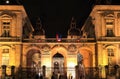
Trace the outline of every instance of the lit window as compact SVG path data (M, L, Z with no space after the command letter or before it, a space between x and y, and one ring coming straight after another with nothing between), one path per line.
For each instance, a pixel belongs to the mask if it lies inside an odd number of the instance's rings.
M3 49L2 56L2 65L9 65L9 49Z

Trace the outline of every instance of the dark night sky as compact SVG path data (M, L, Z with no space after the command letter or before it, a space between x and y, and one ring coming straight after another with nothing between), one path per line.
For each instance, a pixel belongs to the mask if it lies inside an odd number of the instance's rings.
M35 24L35 21L36 17L40 17L43 24L43 27L45 31L46 36L50 38L51 37L55 37L56 35L56 33L58 33L62 34L62 37L66 37L67 36L67 32L70 27L69 25L70 25L71 18L74 16L77 21L77 28L80 28L83 24L89 14L91 10L90 3L89 5L88 0L23 0L22 3L23 4L30 19L33 25ZM116 1L118 0L113 0Z

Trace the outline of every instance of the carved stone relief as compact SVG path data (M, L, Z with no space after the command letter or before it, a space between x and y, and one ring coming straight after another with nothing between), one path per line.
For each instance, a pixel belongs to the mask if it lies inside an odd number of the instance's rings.
M50 50L50 46L46 44L41 47L42 49L42 51L47 52L51 51Z
M73 44L72 44L68 46L68 51L71 52L76 52L77 51L77 47Z

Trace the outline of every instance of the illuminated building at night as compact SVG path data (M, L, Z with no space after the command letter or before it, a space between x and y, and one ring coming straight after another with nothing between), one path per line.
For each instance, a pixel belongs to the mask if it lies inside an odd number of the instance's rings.
M1 65L0 72L0 76L4 76L4 67L1 66L6 66L6 74L9 75L12 73L11 68L11 66L15 66L15 70L14 74L19 75L20 70L21 72L24 77L28 76L32 76L27 73L22 72L23 71L25 70L32 73L32 75L35 73L39 73L43 75L47 78L51 78L52 72L63 75L63 74L67 74L68 77L71 76L75 79L77 79L78 78L79 68L78 69L81 60L84 67L83 66L86 76L89 72L90 74L89 68L94 68L96 67L101 68L99 75L103 78L105 78L106 77L105 72L105 66L107 65L109 66L120 65L120 52L119 54L120 48L120 6L118 5L98 5L94 6L89 16L81 29L77 28L76 27L76 20L72 17L70 24L70 28L68 29L68 33L67 38L61 38L60 35L56 35L56 38L46 38L44 29L42 29L42 24L40 19L38 18L36 21L36 26L33 27L29 19L23 6L21 5L7 5L9 4L9 0L5 0L8 1L5 5L0 5L0 67Z

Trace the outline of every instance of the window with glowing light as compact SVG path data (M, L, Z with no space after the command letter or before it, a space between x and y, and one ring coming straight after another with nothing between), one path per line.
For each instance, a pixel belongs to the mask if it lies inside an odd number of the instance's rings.
M2 65L9 65L9 49L3 49L2 56Z
M114 50L112 48L108 48L107 50L108 54L108 64L111 65L112 65L112 60L114 56Z

